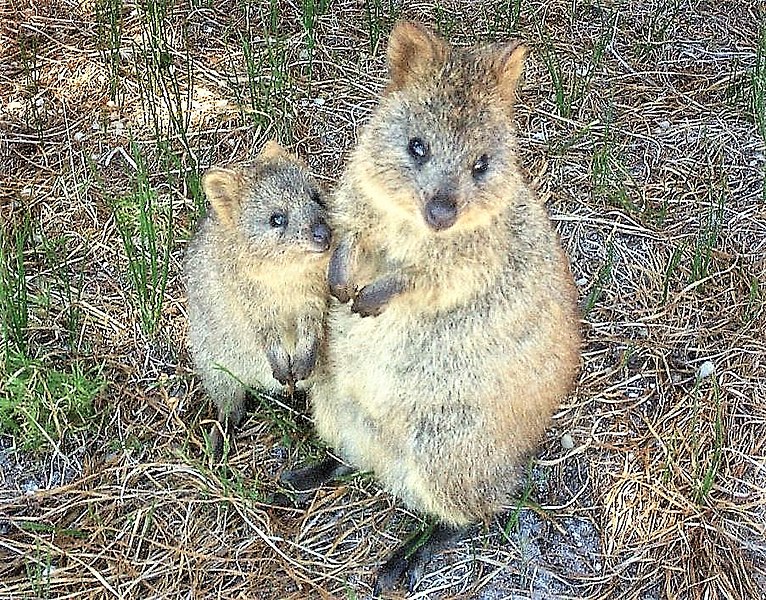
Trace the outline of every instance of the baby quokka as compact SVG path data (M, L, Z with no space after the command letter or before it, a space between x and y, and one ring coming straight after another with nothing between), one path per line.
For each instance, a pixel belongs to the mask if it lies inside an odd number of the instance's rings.
M303 163L283 150L276 142L268 142L252 164L231 169L211 168L203 177L202 184L211 207L188 249L184 269L188 297L189 341L191 353L206 390L218 408L218 424L211 429L212 448L217 459L221 456L223 436L242 421L247 386L277 392L286 388L290 391L310 376L323 346L328 297L326 275L331 237L322 191Z
M405 22L395 26L388 43L389 81L379 105L361 134L330 205L337 241L329 266L330 290L341 302L330 310L328 352L313 389L312 407L318 433L352 466L374 472L384 487L411 507L439 521L430 543L414 551L406 545L394 552L378 574L377 591L393 586L405 573L412 579L425 560L472 523L488 520L510 500L519 483L520 467L535 449L561 399L571 391L580 361L579 319L575 288L567 261L545 209L526 182L518 165L513 120L515 97L527 50L517 42L457 49L422 26ZM284 474L283 479L298 489L311 487L343 469L331 459L319 465Z

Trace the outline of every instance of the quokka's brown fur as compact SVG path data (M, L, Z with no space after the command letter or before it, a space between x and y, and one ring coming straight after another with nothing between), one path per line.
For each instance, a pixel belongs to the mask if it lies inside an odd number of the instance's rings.
M234 169L211 168L203 177L203 188L212 207L187 251L184 271L188 297L189 343L194 362L208 393L218 407L218 419L225 430L238 424L243 414L246 386L274 391L293 386L311 373L324 342L328 294L326 280L330 235L321 189L302 162L287 153L275 142L269 142L252 164ZM213 428L215 449L221 443L219 428Z
M512 115L526 49L514 44L457 49L417 24L400 23L391 34L388 50L390 81L349 162L330 206L339 241L329 268L330 288L343 303L330 310L327 370L313 389L313 409L319 434L357 468L373 471L385 487L412 507L457 528L489 517L508 501L518 482L520 465L535 448L561 399L572 389L580 358L579 318L574 287L567 260L544 207L527 184L518 166Z

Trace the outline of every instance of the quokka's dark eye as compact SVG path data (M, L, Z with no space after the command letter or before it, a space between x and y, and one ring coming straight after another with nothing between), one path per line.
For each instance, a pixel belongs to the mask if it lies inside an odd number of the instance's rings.
M486 154L482 154L475 162L472 167L472 177L476 178L481 176L487 172L489 165L489 158Z
M287 215L283 212L275 212L270 216L269 223L272 228L285 228L288 223L288 219Z
M410 139L408 145L408 153L414 158L417 163L423 163L427 161L430 156L430 151L426 143L420 138L416 137Z

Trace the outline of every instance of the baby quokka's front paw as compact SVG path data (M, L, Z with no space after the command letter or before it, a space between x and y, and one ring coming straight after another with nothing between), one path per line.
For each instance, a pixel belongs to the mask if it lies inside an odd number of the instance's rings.
M272 370L272 375L276 381L285 386L290 390L293 390L297 380L295 376L291 357L287 353L283 348L276 346L272 346L267 350L266 355Z
M350 280L350 276L348 260L348 249L346 244L341 243L335 250L332 255L329 263L328 272L328 284L330 293L342 303L344 304L349 302L355 294L355 289Z
M310 376L316 366L320 342L319 337L315 335L307 336L298 343L292 362L292 371L296 382L304 380Z

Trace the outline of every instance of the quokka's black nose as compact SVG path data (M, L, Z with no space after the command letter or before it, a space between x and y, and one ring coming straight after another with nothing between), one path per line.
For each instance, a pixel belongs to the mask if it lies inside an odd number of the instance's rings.
M445 196L437 195L426 203L424 214L426 222L429 226L438 231L446 229L452 226L457 219L457 209L456 202L452 199Z
M311 228L312 239L317 248L322 251L326 251L329 247L331 239L331 233L330 229L326 223L319 221L321 222L314 223Z

